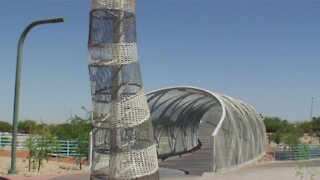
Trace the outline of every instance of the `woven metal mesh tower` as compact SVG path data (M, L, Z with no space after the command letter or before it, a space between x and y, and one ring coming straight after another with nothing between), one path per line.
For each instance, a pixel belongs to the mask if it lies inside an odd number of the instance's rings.
M92 119L93 131L93 150L92 154L93 158L91 175L91 179L150 179L154 180L158 179L158 164L153 132L151 122L149 119L150 114L144 92L137 55L135 17L135 0L91 0L89 41L88 45L89 53L89 71L91 83L91 88L93 104L93 115Z

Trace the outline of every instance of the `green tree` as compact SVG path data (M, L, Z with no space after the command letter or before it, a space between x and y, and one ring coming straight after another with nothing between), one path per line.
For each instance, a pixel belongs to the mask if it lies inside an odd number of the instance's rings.
M86 109L83 106L82 109L86 111L86 116L83 118L79 116L76 115L74 118L70 119L70 123L73 125L74 129L74 131L77 135L76 142L77 142L76 153L76 157L75 157L79 166L80 170L82 169L82 165L83 159L88 159L89 151L89 133L91 130L91 126L90 122L91 118L91 112Z
M73 124L67 123L62 123L64 124L59 124L54 126L51 130L51 133L55 136L60 140L75 140L77 136L76 135L73 130L75 129Z
M40 171L40 168L43 163L43 160L47 160L47 162L51 154L59 148L56 138L52 136L49 130L49 125L45 124L42 123L36 130L35 135L27 142L27 146L29 150L29 169L30 171L31 162L32 160L37 162L38 171Z
M320 128L320 117L313 117L312 122L312 126L315 128Z
M266 117L264 120L267 132L271 133L270 138L272 140L278 144L281 142L286 143L294 143L294 144L298 142L298 137L302 135L303 135L304 131L307 127L307 123L301 123L296 125L292 123L290 123L286 120L283 120L277 117Z
M33 162L33 167L35 167L33 157L34 159L34 155L36 150L36 146L34 145L34 141L32 139L33 136L30 134L29 138L26 142L26 146L27 146L29 152L28 153L28 169L29 173L31 170L32 164Z
M82 164L84 159L88 159L89 153L89 143L88 139L84 138L80 138L77 140L76 153L76 158L75 156L76 161L79 166L80 170L82 170Z
M75 115L75 116L67 120L67 122L62 124L57 125L51 130L52 134L60 140L72 140L76 141L76 155L75 159L76 159L78 164L81 170L82 168L82 163L84 159L88 159L89 152L89 133L91 130L91 112L86 109L86 108L82 107L82 108L86 113L87 114L83 117Z
M268 132L275 133L285 125L280 118L276 117L265 117L264 119L264 123L266 127L266 131Z
M279 131L275 133L272 133L270 136L270 140L274 141L277 145L278 144L281 142L281 134Z
M311 126L308 132L310 132L311 128L312 130L312 132L318 136L320 135L320 117L313 117L312 120L312 122L310 126Z
M303 122L297 123L296 128L300 131L304 133L306 133L310 132L312 125L313 124L309 121L305 121Z
M0 132L10 132L12 128L11 124L7 122L3 121L0 121Z
M33 120L26 120L22 121L19 121L18 124L18 131L22 133L29 133L31 134L37 127L37 122Z
M55 136L60 140L76 140L85 135L86 138L89 137L89 133L91 130L91 122L90 124L91 116L91 112L86 109L87 108L82 107L83 110L85 110L86 114L84 117L81 117L76 115L67 120L65 123L56 125L51 129L51 133Z
M300 143L299 138L299 136L296 136L298 135L291 132L288 133L285 133L281 134L281 142L283 142L285 144L292 145L296 145Z

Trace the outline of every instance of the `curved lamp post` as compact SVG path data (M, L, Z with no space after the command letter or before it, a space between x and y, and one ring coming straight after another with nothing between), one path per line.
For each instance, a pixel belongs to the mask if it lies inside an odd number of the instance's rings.
M11 167L8 173L11 174L17 174L16 165L16 155L17 135L17 129L18 119L19 107L20 91L21 71L22 54L23 44L26 36L29 31L35 26L48 23L55 23L64 22L64 18L54 18L50 19L44 19L36 21L33 22L26 27L22 33L19 40L17 56L16 73L15 85L14 106L13 122L12 133L12 140L11 161Z

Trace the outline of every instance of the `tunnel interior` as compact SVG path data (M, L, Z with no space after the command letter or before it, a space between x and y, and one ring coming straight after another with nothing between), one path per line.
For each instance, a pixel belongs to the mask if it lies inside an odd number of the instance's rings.
M179 155L206 148L209 152L210 158L207 158L209 169L212 171L217 171L242 164L250 161L264 154L265 150L265 129L262 118L251 106L240 100L232 98L228 96L193 87L172 87L151 92L147 94L147 99L150 111L150 117L152 121L154 132L154 136L157 143L157 147L158 157L167 157Z

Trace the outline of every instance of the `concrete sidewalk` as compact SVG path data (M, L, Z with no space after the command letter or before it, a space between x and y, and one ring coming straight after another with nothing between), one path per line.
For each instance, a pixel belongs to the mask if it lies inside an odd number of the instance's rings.
M320 160L310 160L308 161L289 161L281 162L277 161L277 162L264 163L253 165L249 165L241 168L226 172L218 173L206 173L201 177L195 179L200 180L207 180L211 179L218 180L305 180L320 180Z
M213 173L204 173L202 176L186 175L182 171L164 168L160 168L160 179L167 180L233 180L299 180L303 179L308 180L312 179L316 180L320 180L320 160L311 160L309 161L294 161L276 162L253 164L249 165L236 169L230 170L225 172ZM15 176L4 176L7 178L14 180L88 180L90 176L88 169L87 171L79 171L67 174L51 174L35 176L31 177Z
M177 178L183 179L187 176L181 171L172 169L160 168L160 179L164 179ZM83 173L73 174L52 178L49 180L88 180L90 179L90 175L88 171L87 173ZM196 177L194 176L189 176L192 177Z
M307 161L294 161L274 162L254 164L249 165L239 168L231 170L225 172L211 173L204 173L202 176L186 175L182 171L164 168L160 168L160 179L165 180L309 180L311 179L316 180L320 180L320 160L311 160ZM52 180L89 180L89 174L79 174L77 175L72 175L62 176L51 179Z
M253 165L249 165L236 169L225 172L215 173L205 173L201 176L185 175L182 171L164 168L160 168L160 179L167 180L216 180L312 180L320 180L320 160L316 161L304 161L288 162L290 161L283 162L279 162L265 163ZM89 180L89 173L87 174L77 174L57 177L50 180Z

